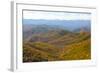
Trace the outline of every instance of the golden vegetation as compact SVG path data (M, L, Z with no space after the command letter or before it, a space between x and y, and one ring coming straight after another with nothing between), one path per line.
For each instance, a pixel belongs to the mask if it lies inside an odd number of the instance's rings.
M35 35L32 37L34 38L30 40L34 40L34 41L30 41L23 43L23 62L34 62L47 61L51 61L66 60L78 60L91 59L91 40L90 33L80 32L82 33L69 33L67 32L66 34L65 30L63 33L59 32L60 33L54 32L50 35L50 33ZM38 37L38 39L36 40L33 39L36 37L37 35Z

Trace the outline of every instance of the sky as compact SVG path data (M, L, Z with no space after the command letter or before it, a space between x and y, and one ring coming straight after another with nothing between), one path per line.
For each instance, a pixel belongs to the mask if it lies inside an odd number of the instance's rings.
M83 13L69 12L54 12L40 11L23 11L23 19L39 19L52 20L90 20L91 18L91 14L89 13Z

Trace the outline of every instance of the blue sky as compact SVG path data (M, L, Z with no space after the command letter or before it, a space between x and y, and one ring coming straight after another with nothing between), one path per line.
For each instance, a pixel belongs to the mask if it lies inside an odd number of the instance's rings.
M68 12L53 12L39 11L23 11L23 18L26 19L39 19L52 20L91 20L91 14L89 13L76 13L72 12L74 13Z

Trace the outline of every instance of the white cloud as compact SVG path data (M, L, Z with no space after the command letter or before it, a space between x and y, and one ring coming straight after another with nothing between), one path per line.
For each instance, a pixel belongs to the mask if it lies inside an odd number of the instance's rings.
M63 20L90 20L91 18L91 14L87 13L76 13L62 12L53 12L39 11L23 11L23 18L26 19L43 19L52 20L56 19Z

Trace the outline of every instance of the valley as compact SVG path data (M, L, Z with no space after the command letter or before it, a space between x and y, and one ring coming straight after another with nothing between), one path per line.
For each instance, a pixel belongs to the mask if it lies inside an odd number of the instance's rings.
M70 30L65 27L61 27L60 25L60 27L56 25L50 25L44 24L38 25L40 24L34 25L30 24L32 25L27 24L29 25L25 24L27 25L23 25L23 62L31 62L52 61L70 60L82 60L91 59L91 32L90 28L86 26L77 28L71 30L70 28ZM72 26L71 27L72 29Z

